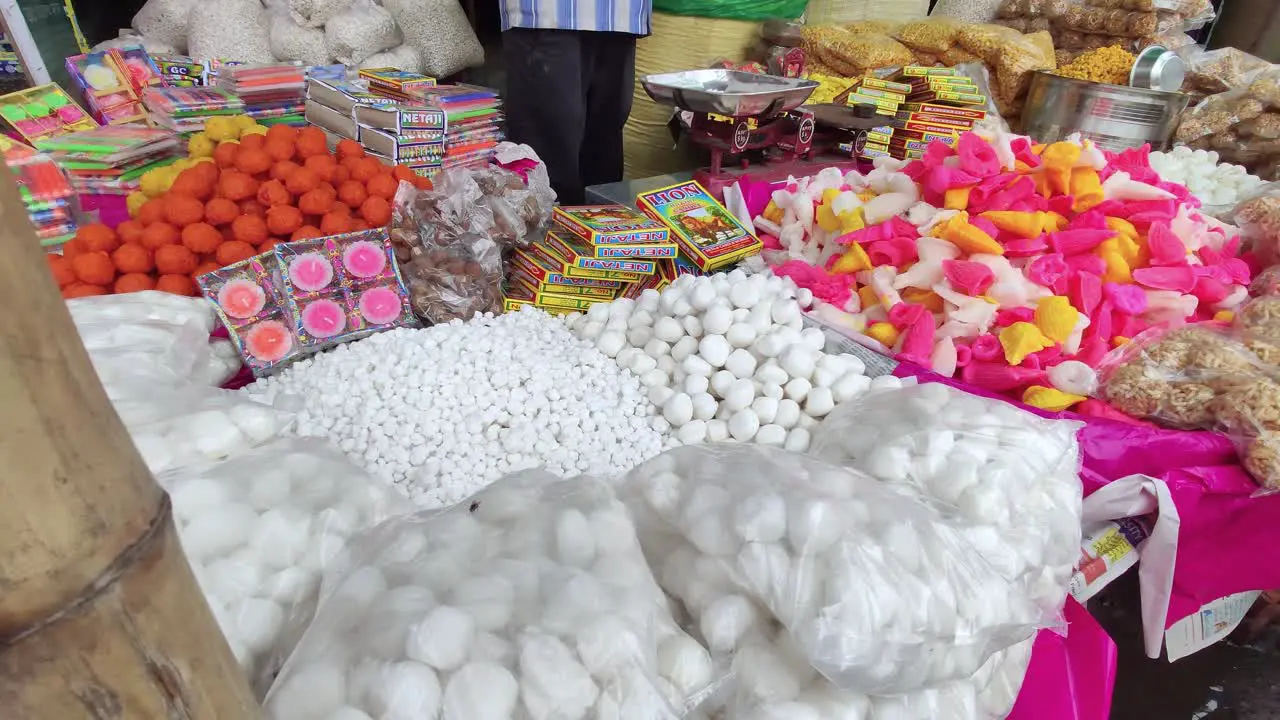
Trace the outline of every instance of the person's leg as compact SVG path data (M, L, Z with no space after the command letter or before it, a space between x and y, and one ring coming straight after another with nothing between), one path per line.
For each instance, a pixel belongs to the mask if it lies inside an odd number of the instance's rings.
M587 50L583 55L588 59L583 70L583 82L586 98L586 125L580 160L580 173L585 186L620 181L623 175L623 130L631 110L634 89L636 36L624 33L589 33L591 37L586 43Z
M507 88L504 102L509 140L529 144L546 164L552 186L563 204L581 204L583 200L583 182L578 168L586 117L583 87L580 83L583 61L580 38L584 33L569 31L513 28L503 33L503 47L507 73Z

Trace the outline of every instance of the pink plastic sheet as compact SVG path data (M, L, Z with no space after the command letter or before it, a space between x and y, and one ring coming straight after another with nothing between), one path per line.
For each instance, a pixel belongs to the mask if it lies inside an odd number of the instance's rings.
M1167 485L1181 520L1173 583L1166 627L1192 614L1208 602L1240 592L1280 587L1280 554L1270 551L1280 545L1280 494L1256 495L1259 488L1239 465L1234 448L1226 437L1212 433L1175 431L1076 414L1047 412L1014 402L1022 408L1045 417L1063 417L1087 422L1079 434L1082 457L1081 475L1086 495L1119 478L1139 474L1155 477ZM894 372L900 376L917 376L921 382L943 381L984 397L1001 397L903 363Z
M1117 665L1117 650L1114 642L1092 616L1077 602L1069 597L1063 611L1069 632L1064 636L1050 630L1041 630L1036 638L1029 667L1017 700L1007 720L1108 720Z

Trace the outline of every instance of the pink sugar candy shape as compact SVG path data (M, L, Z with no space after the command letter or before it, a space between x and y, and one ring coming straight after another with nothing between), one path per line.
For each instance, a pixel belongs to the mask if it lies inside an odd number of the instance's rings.
M1070 270L1079 273L1086 273L1094 275L1101 276L1106 273L1106 265L1104 260L1096 254L1082 254L1067 257L1065 261Z
M1017 308L1012 308L1002 309L997 312L995 324L1001 327L1005 327L1018 322L1034 322L1034 312L1031 308L1021 307Z
M1094 209L1078 215L1070 220L1068 226L1069 230L1091 229L1096 230L1108 230L1106 223L1106 216Z
M1057 253L1049 253L1036 258L1029 263L1025 270L1026 277L1031 281L1043 287L1053 287L1067 275L1069 269L1063 256Z
M1034 168L1039 167L1042 162L1041 158L1032 151L1032 145L1029 139L1025 137L1016 137L1011 140L1010 145L1016 160L1020 161L1029 167Z
M1139 287L1132 285L1109 282L1104 285L1103 291L1105 296L1118 311L1134 316L1142 314L1146 309L1148 304L1146 293Z
M966 382L987 389L1002 392L1018 389L1031 384L1040 384L1045 375L1044 371L1023 367L1012 367L1000 362L991 362L979 360L975 358L961 370L961 379Z
M293 348L293 335L283 323L273 320L269 320L257 324L248 330L244 336L244 342L245 350L253 357L265 363L273 363L282 360Z
M1134 338L1149 327L1149 323L1141 318L1126 314L1117 310L1112 316L1113 331L1116 335L1130 338Z
M1152 265L1187 265L1187 249L1183 242L1172 231L1166 222L1156 222L1151 224L1148 231L1147 242L1150 253Z
M999 230L989 219L978 216L973 216L968 220L971 225L980 229L988 235L994 237L999 233Z
M925 188L929 191L940 195L951 189L976 185L981 179L962 170L941 165L932 169L926 177Z
M326 339L336 336L345 330L347 322L346 314L342 306L336 301L325 299L310 302L301 312L301 323L304 330L310 335L319 339Z
M1182 266L1140 268L1132 271L1133 280L1137 284L1148 288L1160 290L1175 290L1181 293L1189 293L1194 289L1196 282L1196 273L1190 266Z
M901 348L898 358L929 368L935 337L935 329L934 319L930 313L925 312L919 315L906 329L901 338Z
M1092 251L1105 240L1115 236L1115 232L1107 229L1087 229L1066 230L1048 233L1048 240L1055 252L1068 256L1084 253Z
M1069 195L1058 195L1047 199L1048 206L1047 211L1052 211L1066 218L1070 218L1074 212L1073 210L1075 201L1074 197Z
M907 238L898 237L893 239L871 242L866 247L868 257L874 265L890 265L898 267L918 259L915 241Z
M769 234L761 234L759 237L762 243L763 248L766 249L781 250L783 247L780 241L776 236Z
M901 330L913 324L922 317L928 316L932 324L932 314L921 304L909 302L904 302L896 304L888 310L888 321L896 328Z
M1061 346L1055 345L1030 354L1024 359L1024 363L1028 360L1033 360L1039 364L1036 366L1042 369L1047 369L1063 361Z
M1200 300L1200 307L1204 307L1217 304L1226 298L1231 292L1231 287L1209 276L1202 276L1197 279L1194 287L1191 292Z
M259 285L247 279L238 278L226 282L219 290L216 297L218 305L228 316L238 319L244 319L254 317L265 307L266 299L265 293Z
M1087 315L1092 315L1093 311L1101 301L1102 293L1102 282L1099 276L1095 274L1076 272L1071 278L1068 284L1068 296L1073 307Z
M1002 167L994 149L987 141L974 133L965 132L961 135L956 146L956 153L959 159L961 169L975 177L986 178L1001 172Z
M399 318L403 308L401 296L391 288L383 287L376 287L365 291L361 294L358 304L360 314L370 323L376 325L383 325L393 322Z
M962 368L968 365L973 359L972 349L969 345L960 343L959 339L953 340L956 350L956 362L957 368Z
M1014 237L1002 243L1005 249L1005 255L1009 257L1030 257L1042 253L1049 248L1044 235L1034 238L1022 238Z
M1072 359L1080 361L1091 367L1096 367L1108 353L1110 349L1110 345L1109 338L1105 339L1097 337L1088 337L1082 341L1080 349Z
M306 292L313 292L324 288L330 284L334 277L334 271L331 263L325 256L317 252L305 252L296 256L289 261L287 268L290 280L294 286Z
M1007 211L1022 203L1028 202L1037 197L1034 182L1029 176L1018 176L1010 181L1012 174L1007 173L992 179L1003 183L1009 181L1003 188L991 194L984 209L973 211L978 212L989 210L994 211ZM973 206L972 197L969 205Z
M987 266L977 262L961 260L944 260L942 264L944 274L948 282L957 290L967 295L976 296L983 294L995 280L994 272Z
M1109 343L1114 335L1113 318L1113 308L1110 301L1104 300L1090 315L1090 324L1085 330L1085 336L1104 340Z
M387 255L382 247L368 241L357 241L348 246L342 253L342 259L343 265L348 272L357 277L364 278L376 277L387 267Z
M1222 266L1230 276L1232 281L1236 284L1247 285L1252 281L1252 273L1247 262L1240 258L1236 257L1230 257L1223 261Z
M990 362L1003 356L1003 348L998 339L993 334L987 333L974 338L970 346L972 352L972 356L975 361Z

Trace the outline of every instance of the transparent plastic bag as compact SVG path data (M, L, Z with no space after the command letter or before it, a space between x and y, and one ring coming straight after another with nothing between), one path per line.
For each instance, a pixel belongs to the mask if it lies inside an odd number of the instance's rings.
M444 78L484 62L484 50L460 4L455 0L384 0L383 5L390 13L403 34L405 42L417 50L425 73L433 77Z
M1260 187L1235 205L1230 211L1226 220L1236 227L1249 248L1266 264L1280 264L1280 184L1268 183Z
M269 33L271 52L276 59L302 62L308 65L324 65L334 58L330 51L322 28L311 28L299 23L283 6L269 11L270 22Z
M894 35L895 39L912 49L937 55L949 50L955 43L956 34L963 23L950 18L930 17L903 25Z
M271 53L268 16L259 0L200 0L191 7L188 34L189 54L196 60L212 60L235 61L247 63L272 63L275 59Z
M259 698L263 696L314 614L321 577L329 562L345 549L349 538L410 505L389 485L370 476L327 443L318 439L279 439L225 461L186 467L157 475L157 481L171 496L179 538L200 587L242 667L249 675Z
M831 25L805 29L805 47L816 54L822 62L835 68L847 76L859 75L866 71L889 67L898 67L913 63L913 54L909 48L886 34L870 32L853 33Z
M662 588L682 602L714 655L740 653L771 636L770 624L780 621L793 648L771 651L767 664L798 665L784 657L789 652L842 689L869 694L905 693L972 676L993 653L1028 638L1055 613L1061 594L1042 607L988 562L983 549L992 542L990 529L950 519L909 485L887 485L857 471L832 465L816 458L758 446L710 445L674 449L637 468L625 478L623 496L634 515L646 556L658 567Z
M538 470L505 477L467 501L449 508L401 516L360 536L340 567L326 574L318 614L265 699L266 716L283 720L322 720L339 717L492 719L627 718L670 720L686 716L716 679L709 654L678 628L640 550L630 518L608 484L589 478L561 480Z
M922 497L931 498L961 521L988 529L992 545L978 550L1010 582L1040 607L1060 611L1079 552L1083 491L1078 474L1080 461L1076 435L1081 423L1043 419L998 400L978 397L937 382L896 389L874 390L853 403L847 403L834 410L814 432L810 453L824 460L855 469L887 483L908 485Z
M403 37L392 16L387 10L369 0L356 0L350 6L330 19L325 25L325 36L330 56L345 65L358 65L373 54L396 47L401 44Z
M1249 288L1250 295L1255 297L1270 296L1280 296L1280 265L1271 265L1258 274L1253 280Z
M180 52L185 52L187 48L189 16L193 7L197 4L197 0L148 0L132 19L131 27L144 37L158 41L172 46Z
M207 335L215 328L216 315L210 305L202 299L182 296L156 291L143 291L131 293L73 299L65 302L73 321L78 325L85 323L127 323L145 321L157 321L176 326L196 323Z

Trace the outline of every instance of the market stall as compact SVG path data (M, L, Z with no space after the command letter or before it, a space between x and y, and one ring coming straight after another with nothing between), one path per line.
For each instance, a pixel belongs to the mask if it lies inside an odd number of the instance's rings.
M835 6L738 9L675 2L660 9L688 29L730 24L740 33L666 53L661 16L641 48L627 166L654 171L586 192L594 206L558 206L545 165L529 147L505 142L501 92L439 79L477 61L456 2L201 3L149 0L126 37L66 60L70 88L49 83L0 98L6 155L48 266L122 426L172 507L174 533L239 672L267 717L293 720L638 718L703 720L836 718L1101 720L1110 714L1117 648L1090 612L1120 574L1137 574L1148 662L1174 661L1222 638L1262 590L1280 587L1280 561L1254 553L1280 533L1278 243L1267 63L1232 49L1204 51L1190 37L1213 13L1196 0L954 3L858 18ZM1225 619L1210 629L1193 622L1207 611Z

